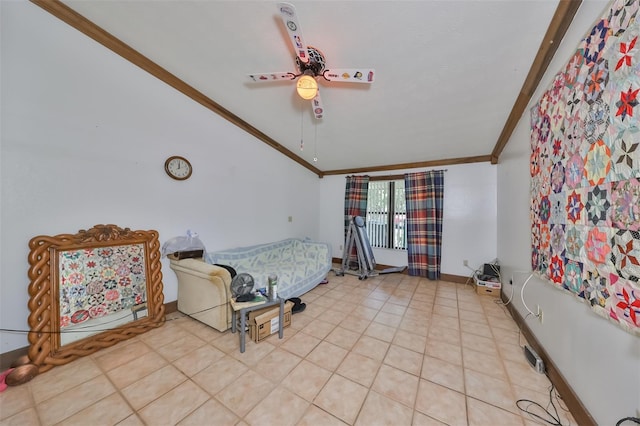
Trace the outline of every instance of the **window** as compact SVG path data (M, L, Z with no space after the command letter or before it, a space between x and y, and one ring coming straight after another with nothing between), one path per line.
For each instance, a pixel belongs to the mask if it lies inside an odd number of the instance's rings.
M406 210L404 180L395 180L391 181L369 181L368 193L366 221L366 227L369 240L372 247L406 250Z

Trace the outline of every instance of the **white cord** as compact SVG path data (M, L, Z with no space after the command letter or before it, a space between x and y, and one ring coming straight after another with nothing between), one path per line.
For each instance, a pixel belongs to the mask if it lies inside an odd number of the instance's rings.
M521 296L521 300L525 309L532 315L536 317L539 317L539 315L531 311L526 304L524 298L524 290L527 284L534 275L532 272L524 282L520 292Z

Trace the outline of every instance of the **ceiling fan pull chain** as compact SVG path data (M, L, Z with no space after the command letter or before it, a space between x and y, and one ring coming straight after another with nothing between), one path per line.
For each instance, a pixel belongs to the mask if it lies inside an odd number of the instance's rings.
M313 123L315 124L315 132L314 149L314 156L313 161L316 162L318 161L317 154L317 123Z
M300 118L300 135L301 133L300 140L300 150L302 151L304 150L303 131L303 113L301 109Z

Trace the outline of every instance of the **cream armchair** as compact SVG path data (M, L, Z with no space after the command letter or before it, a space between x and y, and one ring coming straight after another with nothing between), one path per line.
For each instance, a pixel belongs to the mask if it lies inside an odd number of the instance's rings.
M201 259L184 259L180 260L170 259L170 266L177 276L178 282L178 302L177 307L179 311L192 317L220 331L225 331L231 327L231 309L228 302L231 297L230 287L231 279L230 273L224 268L206 263Z

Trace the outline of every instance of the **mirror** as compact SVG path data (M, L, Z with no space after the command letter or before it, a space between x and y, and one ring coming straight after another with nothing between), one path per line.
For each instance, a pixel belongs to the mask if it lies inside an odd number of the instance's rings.
M76 234L63 234L55 236L38 236L30 239L29 270L28 275L30 280L29 291L29 357L31 362L39 366L39 372L64 364L145 332L164 323L164 300L158 235L156 231L133 231L113 225L97 225L88 230L81 230Z

